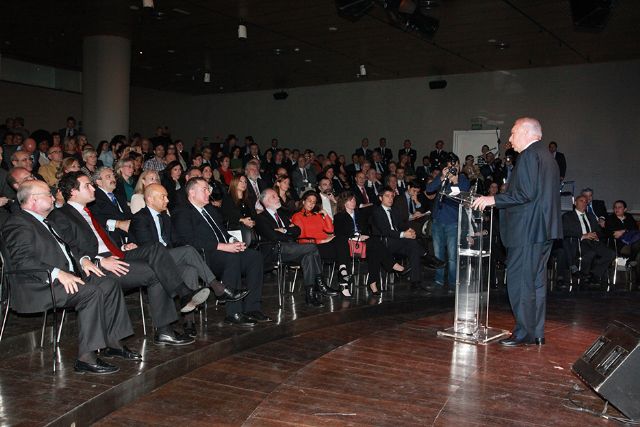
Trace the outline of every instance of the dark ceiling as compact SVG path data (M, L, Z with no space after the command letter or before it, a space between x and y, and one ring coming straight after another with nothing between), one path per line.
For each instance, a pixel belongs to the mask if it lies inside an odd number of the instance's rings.
M3 56L71 69L82 69L82 35L100 33L130 34L132 41L132 85L193 94L286 88L352 81L402 78L624 60L640 58L640 0L617 0L603 32L576 31L573 25L569 0L441 0L432 2L435 6L428 12L441 21L439 29L430 40L416 32L407 32L392 23L382 6L378 4L359 20L353 23L338 16L334 0L156 0L153 12L142 8L142 0L3 0L0 6L0 52ZM247 25L248 40L238 40L237 29L240 21ZM367 77L358 77L360 64L366 65ZM203 81L204 71L212 73L210 84Z

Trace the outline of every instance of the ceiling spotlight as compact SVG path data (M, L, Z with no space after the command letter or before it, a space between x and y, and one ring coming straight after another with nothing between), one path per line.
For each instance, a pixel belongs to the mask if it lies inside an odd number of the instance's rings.
M247 27L243 24L239 24L238 29L238 37L239 39L246 40L247 38Z
M313 60L308 58L304 60L304 62L309 63L313 62L311 61Z
M210 83L211 81L211 73L209 72L205 72L203 78L204 83Z
M359 75L360 77L364 77L368 74L367 73L365 65L360 65L359 70Z
M144 8L149 8L153 9L154 7L154 0L143 0L142 3Z

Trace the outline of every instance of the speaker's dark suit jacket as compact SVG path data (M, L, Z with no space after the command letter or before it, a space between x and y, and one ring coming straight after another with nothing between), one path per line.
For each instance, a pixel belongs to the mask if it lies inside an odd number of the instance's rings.
M178 273L177 267L164 247L159 243L149 247L140 247L124 252L125 256L124 260L129 264L129 272L123 276L114 276L115 280L125 289L132 289L146 285L149 298L151 314L155 327L164 326L176 320L177 316L172 297L176 295L177 288L182 284L182 279ZM94 259L100 256L110 256L110 253L99 254L99 243L91 227L81 214L72 205L66 204L51 212L49 218L60 231L62 236L80 256L87 256ZM117 246L117 242L111 241Z
M104 191L96 187L95 192L95 201L88 205L89 208L94 216L105 230L108 230L106 224L108 220L129 220L133 217L126 200L121 193L114 193L119 206L117 206L111 201ZM110 237L120 245L126 242L127 233L117 228L113 231L109 231Z
M520 153L515 167L512 172L506 193L495 195L495 206L500 209L500 235L504 245L508 251L507 265L509 273L508 288L509 296L516 321L516 326L513 332L518 338L544 338L544 324L546 308L546 265L552 246L552 240L562 238L562 223L560 206L559 173L558 166L548 149L541 141L535 141Z
M217 249L219 241L213 229L194 205L189 202L185 205L177 208L172 214L173 234L173 241L176 246L189 245L205 251L207 264L216 276L221 279L227 288L234 289L240 289L243 275L250 293L242 302L226 303L226 311L228 315L240 312L255 311L261 310L261 301L263 278L263 256L251 248L238 253L231 253L223 251ZM204 208L221 230L228 243L231 238L224 226L223 217L209 204Z
M77 294L67 294L62 285L57 279L53 284L57 307L74 307L78 313L79 337L79 355L106 347L108 342L117 341L133 333L122 292L112 278L92 275L83 279L85 284L80 286ZM14 214L6 223L2 231L4 255L8 257L5 261L5 269L45 269L52 270L56 268L66 272L71 272L68 261L59 243L46 226L26 211L21 211ZM28 276L12 276L11 285L11 305L17 312L37 312L52 308L50 286L44 277ZM71 256L80 261L72 251ZM80 275L81 271L74 274Z

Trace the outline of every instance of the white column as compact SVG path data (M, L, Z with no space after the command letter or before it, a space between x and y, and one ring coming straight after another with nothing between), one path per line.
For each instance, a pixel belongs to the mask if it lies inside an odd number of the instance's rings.
M83 113L82 117L83 129L90 141L95 147L100 140L110 140L115 134L129 135L130 79L131 41L124 37L109 35L92 35L84 38L83 43Z

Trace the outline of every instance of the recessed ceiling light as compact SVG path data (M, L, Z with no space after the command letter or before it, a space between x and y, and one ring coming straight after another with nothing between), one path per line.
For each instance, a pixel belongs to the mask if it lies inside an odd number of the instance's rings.
M328 26L328 30L332 32L334 32L338 30L338 27L334 26L330 26L329 28Z
M304 60L306 63L311 63L312 61L313 60L308 58Z
M141 55L143 54L143 51L140 51L138 52L140 56Z
M280 55L282 52L282 50L278 48L276 48L275 50L274 48L274 52L276 55Z
M180 77L184 74L181 73L176 73L175 76Z
M219 86L219 90L224 90L224 87L223 86Z
M300 50L300 48L296 47L295 49L294 47L294 52L299 52Z
M128 7L132 10L139 10L139 6L135 5L131 5Z
M172 54L176 52L175 51L174 49L168 49L167 52Z
M495 43L496 41L496 39L490 39L489 38L488 43Z

